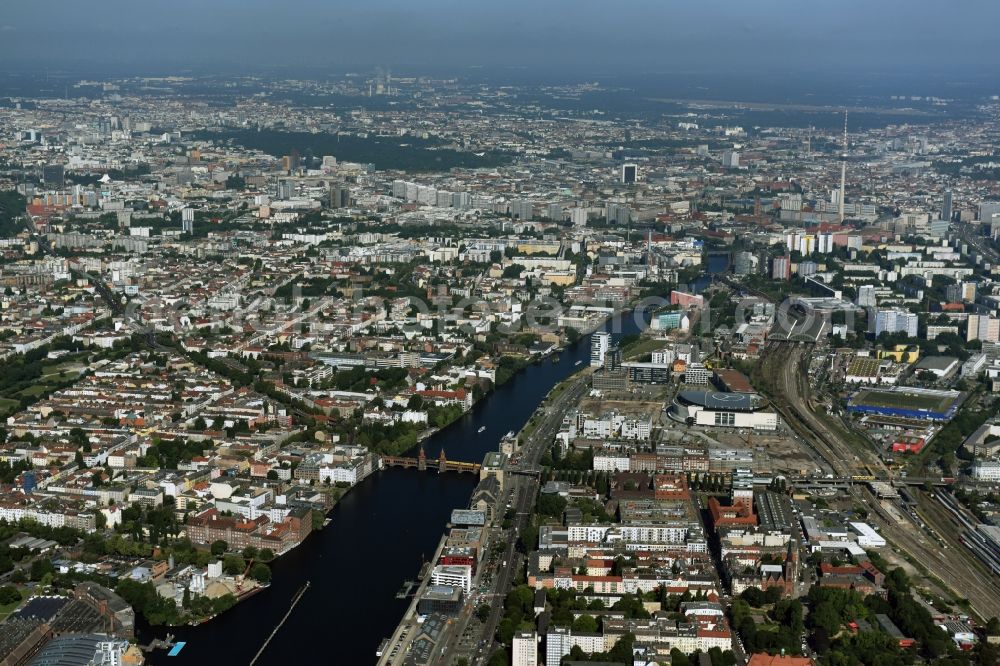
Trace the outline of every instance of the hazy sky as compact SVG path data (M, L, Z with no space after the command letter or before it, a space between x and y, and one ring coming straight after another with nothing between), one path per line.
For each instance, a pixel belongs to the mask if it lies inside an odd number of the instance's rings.
M189 66L223 70L312 65L344 68L374 64L462 69L471 65L533 67L567 72L665 71L752 72L780 77L784 72L836 71L960 74L971 69L983 72L1000 70L1000 49L995 45L1000 5L996 0L474 0L190 0L4 0L0 18L0 69L114 66L118 69L166 69Z

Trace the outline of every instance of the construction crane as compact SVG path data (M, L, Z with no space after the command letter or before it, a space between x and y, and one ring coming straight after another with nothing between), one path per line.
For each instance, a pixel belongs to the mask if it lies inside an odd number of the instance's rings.
M242 575L237 578L236 583L236 592L238 596L243 590L244 583L254 562L254 558L250 558L250 559Z

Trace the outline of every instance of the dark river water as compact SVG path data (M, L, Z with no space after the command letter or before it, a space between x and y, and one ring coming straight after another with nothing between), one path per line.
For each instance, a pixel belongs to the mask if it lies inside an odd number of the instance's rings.
M139 621L140 643L172 633L187 644L177 657L167 657L163 649L149 654L147 664L248 664L285 613L294 594L308 580L312 585L256 664L277 666L292 663L339 664L373 664L380 639L389 636L409 605L409 599L394 598L406 579L415 579L423 559L432 556L453 508L465 508L478 479L475 475L393 468L374 473L349 492L330 512L331 524L273 563L272 586L200 627L150 628ZM449 459L480 462L487 451L498 449L499 440L509 431L518 431L552 387L589 363L590 336L582 336L577 343L561 352L557 363L547 359L526 369L475 406L471 412L424 442L428 458L435 458L443 446ZM640 331L635 315L629 314L605 324L617 337Z

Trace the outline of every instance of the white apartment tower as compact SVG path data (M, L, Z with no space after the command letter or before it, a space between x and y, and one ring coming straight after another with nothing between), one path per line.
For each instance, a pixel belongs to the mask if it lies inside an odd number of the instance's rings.
M590 366L596 368L603 367L606 355L610 347L611 339L611 334L603 331L599 331L592 334L591 341L591 349Z
M512 666L537 666L538 662L537 658L538 646L537 635L533 632L520 632L513 637L512 644Z
M857 290L857 297L856 302L859 307L875 307L877 303L876 298L876 293L874 285L860 285Z
M905 332L908 337L917 337L918 331L918 323L919 319L916 314L896 309L890 309L886 310L878 310L876 314L875 321L874 334L877 336L884 332L888 333Z
M967 341L970 342L977 339L989 342L996 342L1000 341L1000 319L995 318L985 315L969 314L967 322Z

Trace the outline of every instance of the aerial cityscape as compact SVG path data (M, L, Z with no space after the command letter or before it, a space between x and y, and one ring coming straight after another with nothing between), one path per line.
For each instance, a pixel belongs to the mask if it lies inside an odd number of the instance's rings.
M1000 7L854 2L808 9L780 0L745 6L626 0L623 7L515 1L504 10L432 0L335 7L309 0L287 3L109 2L114 17L83 36L86 7L50 0L4 8L0 37L0 666L376 664L380 666L869 666L1000 665L1000 56L990 46Z

